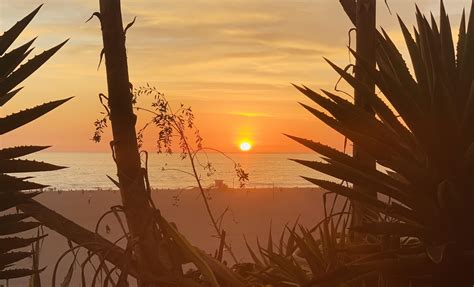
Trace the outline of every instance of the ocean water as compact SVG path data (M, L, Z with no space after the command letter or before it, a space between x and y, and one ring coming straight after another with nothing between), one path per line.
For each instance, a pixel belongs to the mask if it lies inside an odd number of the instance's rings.
M290 160L294 159L317 160L319 155L310 153L288 154L265 154L243 153L227 154L231 159L217 153L199 154L199 164L205 166L209 161L216 171L210 175L202 166L198 166L198 171L204 186L211 186L215 180L223 180L228 187L239 187L239 182L234 169L235 163L239 163L249 175L249 180L246 186L250 188L287 187L312 187L313 185L299 176L306 176L324 178L325 176ZM82 190L115 189L114 184L108 179L107 175L116 178L116 168L110 153L79 153L43 152L29 156L28 158L68 167L58 171L29 174L25 175L35 177L33 181L48 185L53 189L62 190ZM196 181L189 173L192 171L189 159L181 159L179 154L168 155L153 153L149 155L148 168L150 182L153 189L172 189L193 187L197 186Z

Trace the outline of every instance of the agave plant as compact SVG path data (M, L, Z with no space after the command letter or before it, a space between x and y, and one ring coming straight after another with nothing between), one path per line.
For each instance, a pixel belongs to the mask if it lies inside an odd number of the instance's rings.
M365 205L376 211L380 216L368 218L364 224L354 229L359 232L376 236L393 243L385 252L369 254L364 260L345 266L346 274L351 271L355 277L363 273L373 272L385 278L398 278L414 287L423 282L433 286L471 286L474 282L473 269L474 233L474 184L472 180L474 173L474 134L472 127L474 120L474 1L468 21L463 12L459 33L458 44L454 43L449 18L441 1L439 25L433 17L427 18L417 9L417 26L412 34L400 18L399 21L413 66L411 71L393 41L383 29L378 34L377 69L371 69L357 53L352 51L360 64L376 83L382 95L373 94L364 83L357 81L353 76L329 61L328 62L352 87L363 92L363 96L370 104L376 116L370 115L359 107L339 96L328 91L316 92L305 86L295 87L317 104L319 108L302 105L313 115L349 139L372 156L380 167L376 170L364 167L350 156L321 143L297 137L290 137L321 155L322 161L297 161L302 164L320 172L362 187L361 191L329 181L312 178L305 179L323 188ZM332 276L324 276L325 281L337 278L336 271ZM324 278L314 278L313 283L322 282ZM378 199L366 195L376 192Z
M33 256L32 252L26 252L24 248L29 246L40 240L42 236L22 237L15 237L14 234L28 231L38 227L41 223L24 221L29 217L28 214L21 214L8 212L13 208L26 202L33 197L37 195L44 185L34 183L23 177L16 177L7 174L16 173L33 172L57 170L61 167L45 163L17 158L48 148L43 146L19 146L0 149L0 212L3 216L0 216L0 279L8 279L22 277L37 273L39 270L15 268L14 264L20 260ZM40 67L65 44L65 42L36 56L24 64L20 65L32 51L31 46L34 40L8 51L13 43L34 17L42 6L40 6L4 33L0 38L0 108L20 92L21 88L17 88L20 84ZM65 99L47 103L0 118L0 136L34 120L69 100Z
M246 246L254 263L241 264L234 266L235 271L247 278L249 286L306 286L312 283L314 278L322 278L338 273L338 277L330 281L331 286L359 286L351 284L358 284L374 277L374 273L363 273L354 278L352 272L341 272L345 266L354 263L365 251L380 247L376 244L366 245L353 245L348 230L350 219L350 206L345 199L337 212L338 196L326 191L324 195L324 205L325 217L313 227L308 229L296 222L291 229L287 224L277 242L273 239L271 229L265 246L261 245L257 238L257 253L253 250L246 240ZM328 205L329 198L332 203Z

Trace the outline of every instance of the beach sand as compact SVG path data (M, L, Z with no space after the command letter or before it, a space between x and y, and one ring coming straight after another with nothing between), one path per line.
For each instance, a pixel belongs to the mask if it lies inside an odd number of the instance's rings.
M299 223L307 227L312 227L323 218L322 197L322 191L317 188L278 188L256 189L230 189L223 191L210 191L210 204L217 218L228 206L223 225L227 233L227 238L239 260L243 262L251 260L245 245L244 234L252 247L256 246L257 236L262 244L266 244L271 224L274 241L277 241L286 223L292 225L299 218ZM152 192L152 198L164 217L169 221L175 223L181 233L185 235L192 244L210 253L214 253L218 245L218 240L213 236L215 233L211 225L198 190L156 190ZM90 230L94 230L99 217L112 207L121 204L119 191L81 191L45 192L37 197L38 201L73 221ZM55 265L61 254L68 249L67 239L45 228L48 237L44 241L40 262L46 269L42 274L43 286L51 286L52 273ZM100 234L113 242L123 234L113 215L105 219L99 229ZM57 277L58 287L69 267L72 257L67 257L61 267ZM10 286L24 286L21 280L10 281ZM80 271L76 270L74 281L78 280ZM107 234L106 226L111 227ZM78 286L77 282L71 286ZM231 264L230 257L226 256Z

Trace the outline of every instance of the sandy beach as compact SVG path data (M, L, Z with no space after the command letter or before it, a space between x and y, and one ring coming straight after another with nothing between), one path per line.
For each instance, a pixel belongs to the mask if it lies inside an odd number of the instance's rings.
M223 225L232 248L240 261L244 262L250 260L244 241L244 235L251 245L255 247L257 238L266 243L271 225L274 238L279 238L285 224L292 224L299 218L300 224L310 227L322 218L322 192L317 188L250 188L246 189L228 189L224 191L214 190L209 193L211 206L217 218L228 206ZM169 190L154 190L151 195L155 203L162 213L170 222L174 222L182 233L196 246L212 254L218 246L218 241L212 228L201 198L197 190ZM121 205L119 191L103 190L97 191L51 191L45 192L37 197L38 201L77 223L90 230L94 230L99 217L113 206ZM48 236L44 242L40 262L46 268L42 275L42 280L45 286L50 286L53 270L56 262L62 253L69 248L66 239L46 228ZM113 242L123 234L113 215L104 220L99 229L100 234ZM61 281L73 257L66 257L57 278ZM23 286L21 281L12 281L10 286ZM75 282L78 282L80 270L76 270Z

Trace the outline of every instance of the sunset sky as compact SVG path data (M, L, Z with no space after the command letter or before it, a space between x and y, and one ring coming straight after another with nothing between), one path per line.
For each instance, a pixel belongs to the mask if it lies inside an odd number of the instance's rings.
M306 150L281 134L288 133L313 139L341 148L344 141L300 107L297 102L309 102L289 84L304 84L314 88L332 89L338 77L323 60L325 56L343 67L349 63L347 49L350 24L338 1L332 0L122 0L124 21L129 23L136 15L137 21L127 35L128 55L131 81L136 86L149 83L165 93L173 104L181 103L192 106L206 145L228 152L238 151L240 141L245 138L253 143L255 152L298 152ZM91 141L94 121L102 110L98 97L98 93L106 93L105 70L103 65L97 70L102 43L99 22L95 19L85 24L86 19L98 9L98 0L31 0L11 1L1 0L0 5L0 29L5 30L44 1L46 3L15 47L34 37L39 36L35 44L37 53L71 37L69 43L41 69L24 83L25 89L0 111L3 115L51 100L73 96L73 100L42 118L1 138L1 146L32 144L54 145L53 151L107 151L109 135L104 143L96 144ZM386 29L400 47L404 47L396 20L396 12L409 24L413 24L415 0L388 0L393 16L389 13L383 2L379 0L378 13L378 24ZM446 0L446 4L453 26L457 28L462 8L469 9L471 0ZM418 4L424 12L432 11L438 16L438 0L418 0ZM150 151L154 150L154 134L148 134L145 147Z

